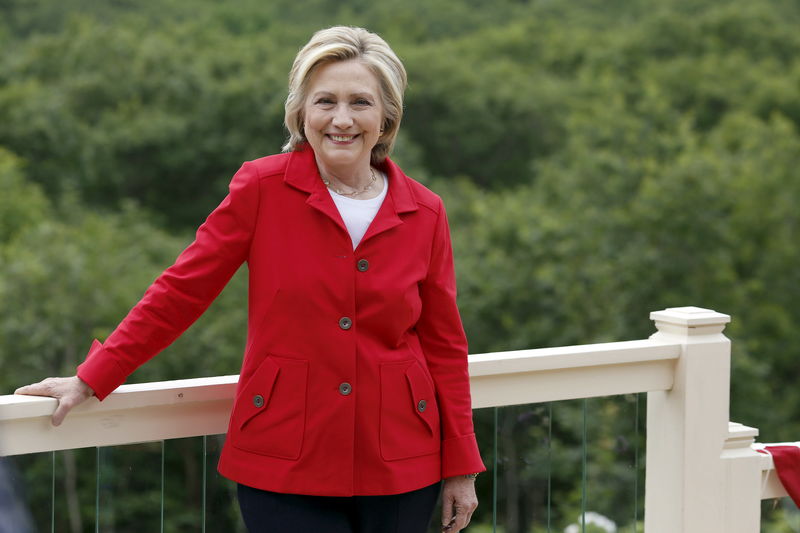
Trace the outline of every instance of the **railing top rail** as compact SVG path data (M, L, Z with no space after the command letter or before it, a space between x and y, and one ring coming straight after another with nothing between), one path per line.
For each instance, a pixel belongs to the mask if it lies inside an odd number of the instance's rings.
M101 402L93 398L76 407L61 427L51 427L49 418L58 405L54 398L9 395L0 397L0 454L8 455L73 448L122 444L225 432L238 381L236 375L123 385ZM473 406L477 408L669 389L672 385L674 361L681 355L681 345L653 339L645 340L470 355L469 360Z
M470 375L474 377L480 376L512 373L562 370L582 367L649 362L679 358L681 351L681 344L648 339L629 341L510 351L471 355L469 359Z
M239 375L218 376L123 385L119 387L102 402L93 398L74 408L72 415L88 411L112 411L183 403L216 401L233 398ZM21 419L52 415L58 405L55 398L17 395L0 396L0 422Z
M650 340L629 341L475 354L469 356L469 371L472 378L526 373L577 369L678 359L681 345ZM233 399L239 375L219 376L123 385L118 388L102 402L91 400L75 408L73 415L88 411L105 412L165 405L184 404ZM13 395L0 396L0 422L39 417L50 416L58 405L54 398Z
M776 470L773 457L769 452L760 454L759 464L761 472L761 499L771 499L787 497L788 493L786 489L781 482ZM762 443L756 442L750 445L752 449L758 451L765 451L766 446L796 446L800 447L800 442Z

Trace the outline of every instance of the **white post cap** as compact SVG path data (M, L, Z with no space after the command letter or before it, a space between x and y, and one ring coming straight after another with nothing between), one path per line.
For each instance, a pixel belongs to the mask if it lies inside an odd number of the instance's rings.
M651 312L650 319L657 322L686 327L697 327L704 326L723 325L729 323L732 318L728 315L719 313L713 310L690 306L684 307L668 308L664 310Z

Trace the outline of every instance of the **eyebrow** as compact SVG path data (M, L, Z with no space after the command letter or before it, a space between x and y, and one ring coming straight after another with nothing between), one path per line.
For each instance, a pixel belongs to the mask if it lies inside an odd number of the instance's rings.
M378 97L369 92L356 92L349 95L351 97L361 97L366 98L372 100L376 100ZM333 96L337 95L333 91L321 90L316 92L312 94L312 98L317 98L323 96Z

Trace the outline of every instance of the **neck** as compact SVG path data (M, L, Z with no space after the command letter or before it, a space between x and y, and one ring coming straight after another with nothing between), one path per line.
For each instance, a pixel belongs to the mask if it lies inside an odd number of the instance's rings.
M320 175L329 181L350 189L360 189L369 183L372 179L372 171L369 159L350 165L342 165L342 166L326 164L321 161L317 158L316 162Z
M383 180L380 174L372 169L368 164L365 174L349 170L344 173L328 171L318 163L318 167L323 183L330 189L338 194L352 198L367 199L375 197L383 188Z
M359 189L367 185L372 179L372 170L370 164L360 165L355 168L346 168L326 167L318 162L317 166L322 177L331 182L352 189Z

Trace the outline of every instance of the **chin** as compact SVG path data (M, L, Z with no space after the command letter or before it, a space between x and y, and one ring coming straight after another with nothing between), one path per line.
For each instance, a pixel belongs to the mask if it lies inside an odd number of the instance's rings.
M360 152L358 154L339 151L323 151L322 153L318 153L317 156L322 163L328 166L341 166L354 165L362 161L365 156L368 161L371 159L369 152L366 155Z

